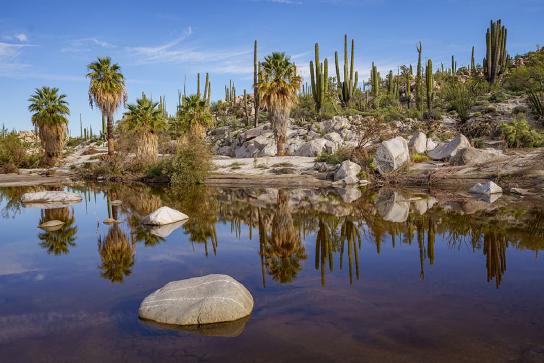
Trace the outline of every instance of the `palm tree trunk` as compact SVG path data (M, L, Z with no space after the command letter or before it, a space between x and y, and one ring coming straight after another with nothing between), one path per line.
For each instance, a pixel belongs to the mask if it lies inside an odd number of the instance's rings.
M108 113L107 118L107 135L108 155L110 155L110 156L114 154L114 149L113 128L113 115L112 113Z
M275 136L277 148L277 156L285 156L286 154L285 145L287 140L287 136L289 125L289 111L279 108L271 108L269 112L271 124L273 128Z

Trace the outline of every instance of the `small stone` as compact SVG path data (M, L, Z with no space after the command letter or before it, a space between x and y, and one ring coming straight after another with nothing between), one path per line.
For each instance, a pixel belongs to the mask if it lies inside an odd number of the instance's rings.
M114 206L118 206L122 205L122 201L120 200L113 200L112 202L111 200L111 205Z
M511 193L523 196L530 195L531 193L526 189L520 188L516 188L514 187L510 189L510 191Z
M479 183L475 184L470 190L471 193L476 194L489 195L502 193L502 188L493 182L491 181L486 181L488 182Z
M65 224L63 221L55 220L50 220L39 225L39 228L49 231L54 231L59 229Z
M418 153L421 154L425 153L427 150L427 136L422 132L416 132L412 137L409 142L409 148Z

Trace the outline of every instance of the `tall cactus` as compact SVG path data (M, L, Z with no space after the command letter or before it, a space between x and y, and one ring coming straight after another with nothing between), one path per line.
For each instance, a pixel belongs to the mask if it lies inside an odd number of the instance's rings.
M418 61L416 78L415 87L415 92L416 108L420 111L424 110L423 109L422 90L422 76L423 78L422 71L423 73L422 66L422 45L420 41L416 48L418 52Z
M406 76L406 96L408 107L409 108L410 108L411 100L411 81L413 76L413 72L411 64L410 66Z
M432 112L433 100L434 96L433 83L433 71L432 60L428 59L427 63L426 74L426 92L427 110L429 114Z
M319 49L319 44L315 42L315 66L313 61L310 61L310 68L311 82L312 94L315 104L317 113L320 114L326 95L328 91L328 61L326 57L323 63L320 62Z
M380 84L380 76L376 66L375 66L374 62L372 62L371 75L371 88L372 94L375 99L379 96Z
M340 73L339 59L337 50L335 53L335 60L337 80L338 90L338 95L341 102L344 107L347 106L356 89L358 81L358 73L354 67L354 53L355 43L353 38L351 42L351 56L350 63L348 63L348 37L345 33L344 42L344 57L343 82Z
M454 76L456 75L457 71L457 63L455 59L454 55L452 55L451 60L451 75Z
M201 86L200 77L200 73L197 73L197 97L200 98L201 94Z
M259 114L260 98L259 100L258 84L260 80L260 64L258 60L258 44L256 39L254 42L254 99L254 106L255 110L254 115L254 126L257 127L258 125Z
M393 96L395 91L394 78L393 71L391 70L390 70L387 77L387 82L388 94L392 96L392 94Z
M490 26L487 30L486 37L486 56L484 59L484 69L487 79L490 84L494 84L498 76L500 76L506 69L508 57L507 56L506 46L507 42L507 28L501 24L501 20L500 19L495 22L491 20Z
M474 53L475 49L473 45L471 53L471 68L470 70L473 75L476 71L475 57Z

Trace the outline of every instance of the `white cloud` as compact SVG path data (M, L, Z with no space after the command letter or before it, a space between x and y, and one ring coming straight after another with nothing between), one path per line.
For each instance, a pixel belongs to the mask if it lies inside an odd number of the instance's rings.
M28 36L24 33L18 33L20 34L15 34L14 37L16 39L20 42L24 42L28 41Z
M66 47L61 48L61 52L66 53L75 53L90 52L96 48L111 49L117 48L114 44L107 42L96 37L89 37L87 38L82 38L69 41Z
M20 63L18 58L21 50L22 49L31 45L14 44L10 43L0 42L0 74L18 71L23 69L28 68L28 65Z

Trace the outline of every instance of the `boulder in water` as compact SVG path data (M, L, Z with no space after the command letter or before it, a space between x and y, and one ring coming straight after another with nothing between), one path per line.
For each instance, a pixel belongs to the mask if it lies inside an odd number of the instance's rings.
M142 223L148 225L164 225L181 221L188 219L189 217L183 213L171 208L167 207L161 207L147 216L142 220Z

